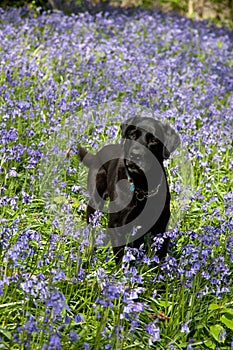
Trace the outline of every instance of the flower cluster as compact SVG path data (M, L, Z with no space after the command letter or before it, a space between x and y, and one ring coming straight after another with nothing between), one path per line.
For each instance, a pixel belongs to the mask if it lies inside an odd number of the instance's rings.
M232 273L233 261L232 214L232 135L233 106L232 31L158 11L113 11L92 15L88 12L70 16L58 12L36 15L23 9L0 10L0 71L0 274L0 348L20 346L26 348L58 349L70 347L87 349L96 348L115 349L129 347L149 349L159 343L160 348L179 348L196 349L201 346L213 349L222 346L232 348ZM87 149L97 150L104 144L118 141L120 123L133 115L150 116L170 124L181 135L182 147L167 164L172 198L172 220L166 236L172 238L169 256L160 263L155 255L146 256L143 251L126 250L121 269L116 269L109 248L94 249L93 233L100 246L104 239L107 216L95 213L93 225L86 226L84 212L88 198L86 184L87 172L77 161L77 143L84 144ZM162 236L156 238L150 250L155 253L163 240Z

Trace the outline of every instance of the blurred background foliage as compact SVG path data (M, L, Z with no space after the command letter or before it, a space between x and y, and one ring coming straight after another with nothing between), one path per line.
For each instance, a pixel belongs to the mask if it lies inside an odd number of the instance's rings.
M211 20L216 24L228 24L232 27L233 19L233 0L31 0L0 0L0 7L5 8L9 6L21 7L26 5L29 8L45 10L59 10L63 11L67 14L74 13L84 10L94 10L99 11L107 9L110 7L130 8L137 7L154 10L159 8L163 11L175 11L182 15L186 15L195 19L206 19Z

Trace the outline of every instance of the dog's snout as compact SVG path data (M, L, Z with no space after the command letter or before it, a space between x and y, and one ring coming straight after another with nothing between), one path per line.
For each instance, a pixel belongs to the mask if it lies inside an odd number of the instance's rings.
M130 154L130 159L133 160L140 160L141 158L141 153L139 149L135 149L131 151Z

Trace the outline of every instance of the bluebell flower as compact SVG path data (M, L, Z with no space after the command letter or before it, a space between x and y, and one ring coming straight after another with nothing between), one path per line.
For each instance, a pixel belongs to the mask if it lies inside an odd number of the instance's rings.
M0 280L0 296L3 296L4 294L4 289L5 285L8 285L9 287L10 281L10 280L8 276L3 276L2 280Z
M75 315L74 318L74 319L76 323L80 323L84 321L84 317L82 315L78 314L79 315Z
M186 348L186 350L193 350L194 349L191 344L188 344Z
M22 191L22 203L29 204L32 200L32 196L31 196L23 190Z
M17 168L11 168L9 172L9 176L12 177L17 177L18 175L16 169Z
M132 313L139 313L144 311L144 305L142 303L136 302L131 302L133 301L129 302L128 301L127 305L124 306L123 311L123 315L124 313L125 317L127 317Z
M90 350L90 345L86 342L84 342L83 345L83 349L86 350Z
M175 343L171 342L168 344L168 349L171 350L175 350L178 348L173 344Z
M62 350L61 341L61 335L57 332L54 333L50 336L48 345L47 350Z
M71 191L75 193L79 192L79 191L81 188L81 186L77 185L73 185L71 189Z
M65 296L60 292L59 291L55 291L50 293L47 303L47 306L52 308L53 312L53 317L55 320L57 316L61 316L60 315L63 310L69 310L69 306L67 305Z
M60 270L56 270L52 271L54 270L51 271L51 275L53 275L53 279L52 277L53 282L55 282L61 280L65 280L66 278L66 274L65 276L64 270L63 272L60 268Z
M191 331L190 330L188 326L188 325L191 321L192 320L188 320L188 321L183 324L182 324L181 328L181 332L183 332L187 334Z
M127 249L126 252L123 257L123 263L127 263L136 259L132 253L132 250Z
M76 332L77 331L72 330L71 329L69 334L71 342L76 342L79 338L79 337Z
M154 342L158 341L160 338L160 329L157 324L157 321L153 321L155 322L152 322L146 325L146 330L149 335L150 335L149 340L149 345L152 346Z

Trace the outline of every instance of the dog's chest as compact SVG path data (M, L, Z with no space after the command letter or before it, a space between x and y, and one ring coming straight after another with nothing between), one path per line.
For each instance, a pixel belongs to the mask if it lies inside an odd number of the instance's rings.
M118 161L114 163L114 161L111 165L108 172L108 192L110 200L109 208L111 212L128 213L135 212L135 217L142 210L145 204L145 200L139 202L136 197L135 187L133 183L127 175L126 169L124 163L123 159L118 159Z

